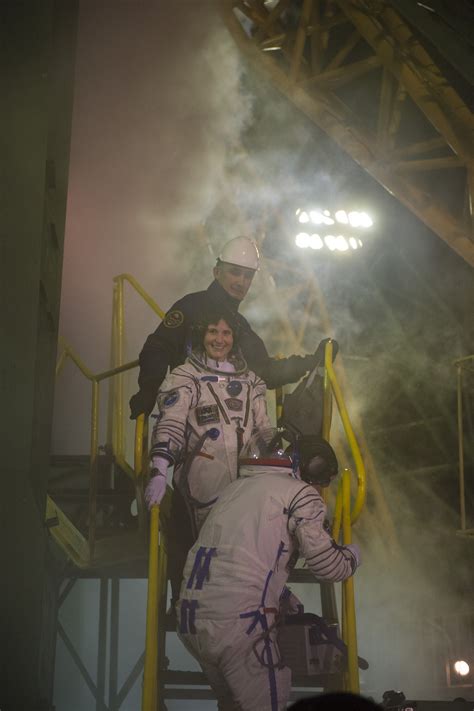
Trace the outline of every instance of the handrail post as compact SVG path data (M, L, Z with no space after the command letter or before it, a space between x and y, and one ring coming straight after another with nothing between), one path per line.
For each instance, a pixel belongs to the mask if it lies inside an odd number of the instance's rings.
M323 412L322 437L329 442L332 414L332 394L331 385L328 374L328 370L327 363L332 364L333 352L333 346L332 341L328 341L325 347L325 353L324 360L325 364L324 373L323 398Z
M91 426L90 437L90 471L89 494L89 530L88 535L89 553L89 557L91 561L93 560L96 535L96 519L97 501L98 479L98 431L99 409L99 382L94 378L92 382Z
M356 468L358 485L354 506L351 512L351 519L353 524L357 520L362 510L365 503L366 493L366 473L359 446L355 437L347 410L343 398L342 393L333 368L331 360L326 359L326 370L336 402L344 429L352 454Z
M354 582L353 575L343 582L343 638L347 646L348 655L347 686L346 690L359 695L360 690L358 666L358 657L356 623L355 613ZM342 477L342 522L343 544L347 545L351 543L351 505L350 498L351 476L349 470L344 469Z
M112 378L109 385L108 398L107 425L107 442L111 444L113 453L117 451L117 425L115 413L116 393L116 385L115 378ZM110 368L117 367L117 290L117 284L113 283L112 306L111 334L110 345Z
M334 587L333 583L320 583L321 608L323 616L328 624L338 624L338 615L336 599ZM323 405L323 411L322 434L323 438L329 442L332 413L332 396L330 382L327 376L327 370L325 367L324 376ZM325 350L325 363L332 360L333 345L330 340L326 345ZM327 503L327 487L321 490L321 495L325 503Z
M136 421L135 436L134 459L135 486L137 501L138 522L140 531L145 532L147 521L144 497L145 458L147 450L148 426L148 420L143 413L138 416Z
M124 288L122 279L117 279L117 314L116 318L117 338L117 350L116 355L117 361L116 366L123 366L124 338ZM125 450L124 426L123 419L123 401L124 397L123 388L123 374L117 375L117 391L116 408L117 430L117 454L123 457Z

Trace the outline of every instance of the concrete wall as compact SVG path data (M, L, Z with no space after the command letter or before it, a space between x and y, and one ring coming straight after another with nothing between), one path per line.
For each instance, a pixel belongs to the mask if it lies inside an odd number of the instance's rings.
M1 391L2 397L0 530L1 560L0 705L1 710L50 708L54 654L54 633L56 586L48 555L48 534L44 524L44 517L50 449L51 424L67 192L74 72L74 61L78 0L1 2L0 15L2 54L0 132L2 147L0 178L0 247Z

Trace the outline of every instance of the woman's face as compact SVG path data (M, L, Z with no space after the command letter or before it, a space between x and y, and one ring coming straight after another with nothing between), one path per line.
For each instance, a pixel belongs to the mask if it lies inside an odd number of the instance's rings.
M211 358L217 361L225 361L233 345L233 334L231 329L225 321L222 319L216 324L209 324L205 333L203 343L206 354Z

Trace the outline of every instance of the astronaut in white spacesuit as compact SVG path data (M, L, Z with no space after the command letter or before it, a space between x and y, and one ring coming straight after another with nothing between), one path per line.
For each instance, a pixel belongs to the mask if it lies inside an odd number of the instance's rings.
M238 349L235 325L224 318L217 308L203 315L193 336L194 344L192 352L184 364L174 369L166 378L159 392L157 401L159 412L153 431L150 455L152 466L152 476L146 491L146 499L149 506L160 502L166 487L167 467L174 465L173 484L183 496L192 518L195 537L220 492L237 477L239 451L254 431L270 427L266 406L266 384L248 368Z
M326 485L337 470L337 461L329 444L317 438L305 437L290 451L282 445L280 431L273 429L253 436L240 455L239 478L227 487L211 511L187 557L180 597L177 607L179 635L187 648L199 661L218 700L220 711L279 711L286 708L291 688L291 671L281 663L276 638L280 602L287 590L285 583L297 558L301 556L319 581L341 581L353 575L359 563L359 553L356 545L338 545L325 530L326 507L314 485Z

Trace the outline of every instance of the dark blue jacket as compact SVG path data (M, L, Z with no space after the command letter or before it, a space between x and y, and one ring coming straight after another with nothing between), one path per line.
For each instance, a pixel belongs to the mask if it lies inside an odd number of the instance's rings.
M155 332L149 335L139 356L140 370L138 380L140 391L130 399L131 415L133 419L143 412L149 414L154 406L158 390L167 373L168 367L172 370L183 363L188 354L192 328L209 308L220 308L228 311L230 319L237 324L239 331L239 344L243 355L249 367L266 382L268 389L297 381L316 364L315 356L292 356L288 358L276 359L270 357L262 340L252 329L249 323L238 311L240 302L229 295L217 281L213 281L207 290L191 293L178 300L169 310Z

